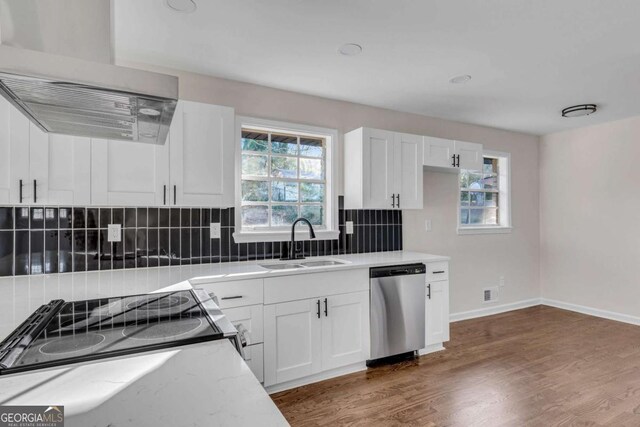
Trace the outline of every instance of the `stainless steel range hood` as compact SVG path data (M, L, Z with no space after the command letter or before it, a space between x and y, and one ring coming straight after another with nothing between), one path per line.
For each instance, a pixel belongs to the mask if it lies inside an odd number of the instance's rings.
M178 98L178 78L172 76L31 50L0 45L0 93L40 128L46 132L88 137L134 141L158 144L165 143Z

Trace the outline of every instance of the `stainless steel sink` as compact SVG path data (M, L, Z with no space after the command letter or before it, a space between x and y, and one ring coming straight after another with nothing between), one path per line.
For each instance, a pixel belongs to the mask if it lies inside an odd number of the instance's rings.
M315 267L324 266L341 265L346 264L346 263L342 261L332 260L316 260L318 261L313 261L301 262L300 264L304 266L305 267Z
M305 268L303 265L299 264L277 263L279 264L260 264L261 267L271 270L275 270L294 269Z

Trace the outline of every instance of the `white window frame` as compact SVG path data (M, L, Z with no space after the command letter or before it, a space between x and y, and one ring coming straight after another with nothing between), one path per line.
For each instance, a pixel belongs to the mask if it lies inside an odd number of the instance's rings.
M457 233L460 235L497 234L509 233L512 231L511 210L511 153L488 150L484 150L483 157L496 158L499 162L499 174L498 178L499 182L498 204L500 223L499 225L462 225L460 212L461 210L461 191L459 179L457 184L458 188L457 193Z
M299 134L320 137L326 140L325 167L326 184L325 185L326 197L325 216L326 228L315 230L317 240L328 240L337 239L339 235L338 226L337 165L336 156L336 147L338 143L338 131L334 129L242 116L236 116L235 150L235 218L236 230L233 235L235 243L256 242L268 242L287 241L291 239L290 229L269 229L243 229L241 216L242 200L241 178L242 174L242 152L240 145L243 127L251 127L276 132ZM296 240L311 240L307 227L296 227Z

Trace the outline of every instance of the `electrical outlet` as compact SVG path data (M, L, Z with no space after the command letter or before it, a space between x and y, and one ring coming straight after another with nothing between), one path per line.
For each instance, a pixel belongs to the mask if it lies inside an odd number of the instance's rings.
M505 285L505 278L504 276L500 276L499 279L499 285L500 287L504 287Z
M353 221L346 221L346 234L353 234L354 232L353 225Z
M425 231L430 232L432 229L432 223L431 219L426 219L425 222Z
M220 223L210 223L210 237L211 239L220 238L221 236L221 232Z
M121 224L108 224L108 241L111 242L121 242Z

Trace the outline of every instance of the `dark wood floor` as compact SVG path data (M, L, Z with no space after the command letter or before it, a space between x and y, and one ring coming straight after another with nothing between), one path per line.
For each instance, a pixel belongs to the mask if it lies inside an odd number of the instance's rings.
M597 318L544 306L538 306L493 316L451 324L451 342L446 345L447 350L395 365L380 367L283 392L271 396L292 426L380 425L460 426L640 426L640 327Z

